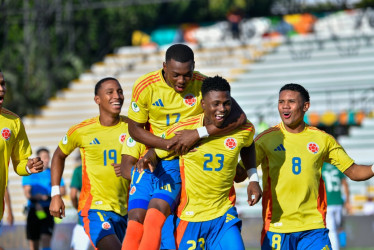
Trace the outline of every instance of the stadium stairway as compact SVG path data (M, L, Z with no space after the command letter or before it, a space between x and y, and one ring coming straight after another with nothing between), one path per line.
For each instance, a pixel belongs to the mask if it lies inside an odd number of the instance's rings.
M40 147L45 147L49 149L52 155L58 144L67 131L69 127L91 117L98 116L98 110L94 100L94 87L96 82L103 77L112 76L119 80L124 90L125 100L122 114L126 116L131 96L132 86L136 79L144 74L162 67L166 48L150 49L145 50L137 47L121 47L113 54L107 55L102 62L93 64L89 71L80 75L79 79L74 80L70 83L68 88L61 91L54 97L50 99L45 107L41 108L40 114L33 116L27 116L23 120L34 153ZM211 46L207 46L203 48L191 45L195 52L196 65L195 69L209 76L220 75L226 78L230 81L243 72L246 66L271 50L277 44L273 42L265 42L254 45L233 42ZM26 220L23 211L24 207L27 202L22 189L22 179L10 168L8 186L10 191L15 219L16 223L22 223ZM76 164L74 160L79 151L75 150L67 159L63 177L66 187L70 186L71 175ZM64 197L66 208L66 222L75 221L75 212L72 208L68 194ZM69 187L66 192L69 193Z

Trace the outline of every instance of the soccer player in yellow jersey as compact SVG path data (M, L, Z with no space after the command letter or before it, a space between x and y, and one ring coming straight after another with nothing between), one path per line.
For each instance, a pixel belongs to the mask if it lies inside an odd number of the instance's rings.
M260 134L255 140L257 165L261 164L263 175L263 228L261 240L262 249L332 249L325 224L326 210L326 195L325 186L321 174L322 162L327 162L334 165L349 178L356 181L366 180L373 177L374 166L358 165L348 156L344 150L332 136L314 127L307 125L304 121L304 116L310 105L309 94L305 88L297 84L287 84L280 89L278 104L278 109L282 122Z
M0 183L0 222L4 212L4 197L8 179L8 168L11 157L14 170L18 175L25 176L34 173L40 173L43 169L43 163L40 159L40 157L29 159L32 153L31 149L25 130L24 126L21 120L17 115L3 107L3 104L6 92L6 82L3 74L0 69L0 156L1 154L0 167L1 174Z
M210 125L191 130L178 131L177 136L167 141L160 136L168 128L182 119L204 112L199 104L202 98L201 91L202 81L207 77L194 70L194 52L185 44L175 44L167 49L163 68L140 77L133 86L132 98L128 113L130 119L129 126L129 133L133 139L150 147L172 150L180 154L185 152L202 137L229 132L242 125L246 120L244 113L233 99L233 111L227 121L228 125L223 130ZM180 187L179 163L178 159L168 159L168 162L159 162L162 166L154 173L147 172L141 176L141 180L132 183L137 185L129 198L129 218L128 233L123 243L124 249L138 249L137 239L143 239L140 245L146 249L157 247L161 233L161 229L167 216L172 213L178 202ZM162 183L163 185L148 186L151 182ZM152 195L150 199L146 197L151 189ZM145 127L146 123L150 124L150 132ZM166 185L170 186L171 190L163 189ZM134 178L139 178L135 174Z
M191 150L185 155L179 156L182 182L181 200L178 211L177 229L175 235L178 249L244 249L243 241L240 234L241 222L234 207L229 195L236 172L237 161L240 155L247 169L256 169L255 148L253 141L254 127L248 120L244 125L222 136L211 136L202 140ZM193 129L210 124L222 129L231 109L230 84L220 76L205 78L202 87L202 107L205 113L185 119L169 128L164 134L166 138L173 137L175 131L186 129ZM256 204L261 196L261 190L258 181L250 181L248 188L248 201L250 205ZM143 162L147 165L147 160L151 159L154 166L154 154L151 149L144 158ZM156 149L157 156L163 158L167 157L170 151ZM145 167L140 165L142 161L138 162L139 168ZM154 171L157 171L158 165Z
M82 187L79 199L78 214L86 232L95 248L102 249L120 249L127 227L127 205L129 181L116 176L113 166L120 164L121 158L121 149L127 133L128 118L120 115L124 99L123 92L120 84L116 79L110 77L100 80L95 87L95 95L94 99L99 108L99 116L84 121L70 128L59 144L53 156L51 169L52 183L52 199L50 207L51 214L56 217L63 217L65 212L65 206L58 191L58 187L63 173L66 157L76 148L80 149L82 160Z

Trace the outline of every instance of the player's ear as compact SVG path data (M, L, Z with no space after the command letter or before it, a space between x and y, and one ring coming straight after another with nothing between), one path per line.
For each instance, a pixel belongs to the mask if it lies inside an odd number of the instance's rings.
M95 95L94 99L95 103L99 105L100 103L100 97L97 95Z
M303 111L306 112L307 112L310 106L310 102L304 102Z
M163 62L163 70L166 74L167 68L167 63L165 62Z
M201 101L201 106L204 111L205 109L205 103L203 98Z

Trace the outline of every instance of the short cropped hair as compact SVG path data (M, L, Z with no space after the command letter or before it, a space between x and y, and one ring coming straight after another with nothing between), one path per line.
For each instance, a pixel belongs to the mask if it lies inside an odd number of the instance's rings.
M220 76L216 75L218 76L210 77L208 77L204 79L201 89L202 94L203 98L208 92L213 91L228 91L230 94L231 89L229 84L228 81Z
M95 96L97 95L99 90L101 87L101 86L104 82L112 80L117 82L119 85L119 81L115 78L111 77L108 77L104 78L98 81L95 86Z
M38 157L42 152L45 152L49 154L50 153L48 149L44 147L42 147L38 149L36 153Z
M290 83L285 85L280 89L279 93L280 93L285 90L289 90L299 92L304 102L309 102L310 100L309 92L302 86L298 84L294 83Z
M190 47L184 44L174 44L167 49L165 57L165 62L167 62L171 60L172 59L176 60L174 61L185 63L185 62L194 61L194 53Z

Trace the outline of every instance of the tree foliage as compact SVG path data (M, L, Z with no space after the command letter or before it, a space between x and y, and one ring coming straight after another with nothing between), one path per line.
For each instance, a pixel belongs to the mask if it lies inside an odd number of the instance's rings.
M152 31L157 28L173 24L178 25L185 23L200 23L225 20L228 11L233 8L240 8L246 17L267 16L272 15L272 9L276 4L284 6L291 6L301 1L291 0L17 0L0 0L0 66L7 82L8 91L4 106L21 115L37 113L40 106L45 105L49 97L53 96L57 90L67 87L68 83L94 63L101 60L107 54L113 52L115 48L131 44L131 37L134 30ZM362 0L363 5L372 4L373 0Z

